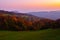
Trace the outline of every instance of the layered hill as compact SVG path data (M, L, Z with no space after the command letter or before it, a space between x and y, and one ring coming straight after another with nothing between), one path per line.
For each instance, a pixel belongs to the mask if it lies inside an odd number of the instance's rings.
M60 28L60 20L59 19L55 21L56 20L53 20L45 18L35 16L30 14L24 13L11 12L7 11L0 10L0 30L12 30L16 31L29 30L38 30L42 29L55 28Z
M40 17L49 18L50 19L57 20L55 19L60 19L60 11L43 11L39 12L30 12L30 14Z
M48 18L40 17L30 14L26 13L22 13L12 12L0 10L0 14L2 14L6 16L9 16L7 15L11 16L15 15L17 17L21 17L27 20L28 21L40 20L43 20ZM50 18L49 20L51 20Z

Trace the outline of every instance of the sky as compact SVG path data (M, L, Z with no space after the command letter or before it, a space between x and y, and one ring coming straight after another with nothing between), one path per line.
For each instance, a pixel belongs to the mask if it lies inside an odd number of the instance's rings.
M0 10L4 10L13 11L26 12L32 12L43 11L47 11L56 10L60 10L60 0L0 0Z

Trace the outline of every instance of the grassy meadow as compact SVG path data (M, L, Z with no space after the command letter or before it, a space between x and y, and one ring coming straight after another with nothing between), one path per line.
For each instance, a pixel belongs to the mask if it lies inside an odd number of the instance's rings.
M15 31L0 31L0 40L60 40L60 29L48 29L46 30L34 31L17 31L19 32Z

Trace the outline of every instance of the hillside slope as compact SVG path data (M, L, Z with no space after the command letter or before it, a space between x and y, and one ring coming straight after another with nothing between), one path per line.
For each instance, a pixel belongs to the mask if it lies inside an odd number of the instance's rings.
M57 21L49 19L35 16L33 15L28 14L24 13L26 14L13 12L5 11L0 11L0 30L5 30L18 31L23 31L27 30L25 31L32 30L38 30L52 28L60 28L60 19L56 20Z

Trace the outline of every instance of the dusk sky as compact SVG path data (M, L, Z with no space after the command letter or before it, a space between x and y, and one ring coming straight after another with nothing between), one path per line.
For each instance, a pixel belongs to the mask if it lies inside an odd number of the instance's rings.
M34 12L39 11L45 11L58 10L60 9L60 0L0 0L0 9L3 10L10 10L14 11L27 12L33 12L36 11Z

